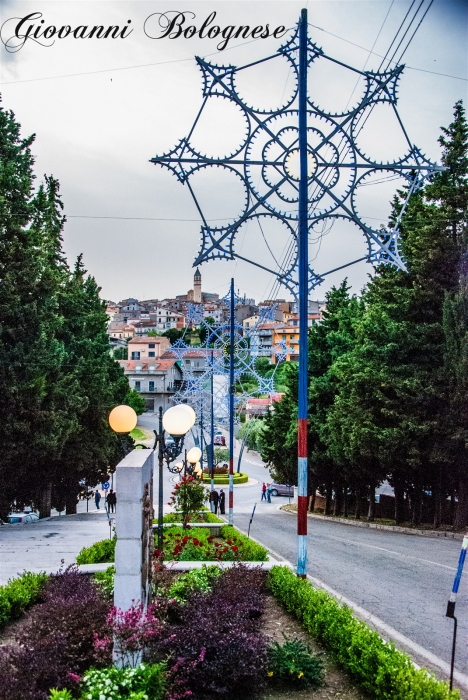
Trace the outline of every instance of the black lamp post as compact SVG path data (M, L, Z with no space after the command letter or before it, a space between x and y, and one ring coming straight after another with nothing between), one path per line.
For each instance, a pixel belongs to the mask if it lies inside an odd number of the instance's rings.
M158 483L158 549L162 552L163 544L163 466L165 460L168 470L172 473L180 473L180 468L171 464L182 451L186 434L194 424L196 418L194 410L185 404L179 404L170 408L163 414L163 408L159 407L159 423L158 430L154 430L155 442L152 448L141 447L155 451L158 446L158 464L159 468ZM117 406L109 416L109 424L116 433L128 433L136 426L137 418L136 413L129 406ZM165 436L166 432L172 437L173 442L167 443Z

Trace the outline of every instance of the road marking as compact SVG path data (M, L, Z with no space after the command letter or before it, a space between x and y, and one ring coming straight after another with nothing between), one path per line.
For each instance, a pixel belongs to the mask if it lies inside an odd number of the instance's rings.
M357 546L367 547L399 556L417 561L448 569L452 571L458 571L455 567L445 565L429 560L423 559L398 552L374 545L367 544L354 541L346 540L342 538L328 535L329 538L339 541Z
M310 575L306 577L318 587L326 591L332 596L355 612L357 616L374 627L378 633L382 633L394 641L397 646L401 645L407 653L417 655L418 660L423 659L429 664L438 669L448 678L450 674L450 665L442 659L409 638L348 598L326 584L322 581ZM279 554L251 536L251 539L266 547L272 555L280 560L280 565L284 565L289 566L295 572L295 566ZM468 690L468 675L454 669L454 678L457 683L466 690ZM412 659L414 666L418 669L419 665ZM237 527L237 529L246 534L241 528Z

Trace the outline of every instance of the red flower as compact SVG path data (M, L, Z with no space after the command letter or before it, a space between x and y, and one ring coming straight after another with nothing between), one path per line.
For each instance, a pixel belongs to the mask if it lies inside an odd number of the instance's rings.
M231 548L233 552L237 552L238 551L238 547L234 545L235 546L231 546L233 547Z

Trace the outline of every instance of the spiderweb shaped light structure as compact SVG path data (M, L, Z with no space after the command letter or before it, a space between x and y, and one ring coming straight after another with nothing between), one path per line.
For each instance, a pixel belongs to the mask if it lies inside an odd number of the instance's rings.
M242 66L217 65L197 57L203 80L203 100L189 133L169 152L151 159L153 163L165 167L189 190L201 219L201 246L195 261L196 265L213 260L245 260L274 275L298 299L299 321L298 427L298 575L305 577L307 572L308 432L308 382L307 345L308 295L328 274L363 260L373 264L386 263L404 270L405 265L400 253L398 228L411 194L433 173L442 168L429 161L409 138L397 109L397 88L404 66L399 66L383 71L361 71L330 56L308 38L307 10L303 8L297 28L289 40L272 55ZM309 256L309 237L315 238L321 225L339 219L354 224L364 237L365 254L327 270L313 270ZM313 86L309 91L308 78L315 66L325 63L352 72L362 83L362 95L355 105L335 112L319 105ZM407 198L394 225L374 227L360 210L358 195L366 185L393 176L406 184ZM226 102L239 112L245 128L238 143L220 153L205 154L197 140L197 132L214 100ZM271 75L277 75L285 61L294 79L294 88L285 100L270 108L251 104L241 89L244 74L268 64ZM368 126L372 112L383 107L391 111L405 145L405 154L388 161L365 153L361 134ZM241 191L234 213L219 225L204 213L207 205L193 185L197 178L214 170L217 178L226 182L226 199L236 189ZM258 225L275 265L270 268L264 261L244 256L236 248L236 240L244 241L248 224ZM289 238L286 254L278 261L263 230L272 220ZM227 139L232 132L222 121L211 130L213 144L220 133ZM392 140L382 128L376 136L382 141Z
M222 324L214 328L205 321L202 305L187 304L188 325L195 325L204 330L205 341L199 346L191 346L182 339L173 344L169 352L180 361L183 375L182 387L174 395L172 400L176 403L187 403L192 406L199 417L203 413L205 430L210 431L211 379L213 374L214 406L215 419L218 424L227 426L229 415L229 382L230 324ZM249 399L256 394L266 395L271 398L275 391L275 372L266 377L259 373L256 368L256 340L261 325L273 318L276 309L274 305L260 308L257 322L248 330L236 324L234 331L234 370L235 384L242 389L234 395L235 423L239 422L240 414ZM284 351L283 346L276 348L278 363L284 358L278 356Z
M297 296L297 232L299 189L299 131L298 126L299 28L272 56L239 67L213 64L200 57L196 58L203 77L203 99L189 134L170 152L150 159L152 163L166 167L190 192L201 218L201 246L193 265L212 260L245 260L276 275L284 286ZM362 260L377 264L384 261L405 270L399 247L398 226L406 204L393 228L373 228L359 210L358 190L387 176L397 176L407 182L408 198L438 166L430 162L410 140L397 109L397 89L404 65L383 72L361 71L335 60L309 39L307 43L307 67L328 61L351 72L360 80L363 94L354 106L339 113L328 111L315 103L312 95L307 98L307 174L309 234L314 236L321 224L344 218L357 226L364 236L367 250L363 256L331 270L316 271L309 265L309 288L314 289L332 272ZM197 148L197 132L210 105L228 100L240 111L245 125L244 137L230 152L207 156ZM242 73L269 61L274 72L284 60L289 65L295 84L285 103L278 107L265 109L249 104L237 85ZM213 225L205 216L200 199L193 184L196 175L219 169L232 180L233 186L243 185L244 197L231 221L223 225ZM261 227L271 218L289 235L290 253L273 268L241 255L236 249L236 242L249 222ZM406 153L393 162L384 162L366 154L361 143L361 131L368 129L368 119L375 107L383 105L393 112L406 145ZM383 132L380 137L383 141L388 136Z

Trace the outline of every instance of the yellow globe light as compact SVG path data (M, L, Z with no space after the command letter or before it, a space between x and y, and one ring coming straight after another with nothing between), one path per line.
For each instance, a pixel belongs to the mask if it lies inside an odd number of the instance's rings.
M185 435L192 426L193 424L191 415L187 408L181 404L175 406L168 409L163 416L163 426L165 431L171 435L176 437Z
M196 466L195 464L194 473L198 476L196 477L200 477L202 475L202 471L201 466L199 462L197 462Z
M182 472L183 468L183 463L181 462L177 462L173 467L178 473Z
M196 420L196 416L195 412L192 407L186 404L178 404L178 405L186 410L190 416L192 421L190 428L195 424Z
M137 421L137 414L132 407L125 405L119 405L112 410L109 415L109 424L112 430L117 433L129 433L136 427Z
M187 454L187 460L192 464L196 464L200 460L202 453L199 447L195 446L191 448Z

